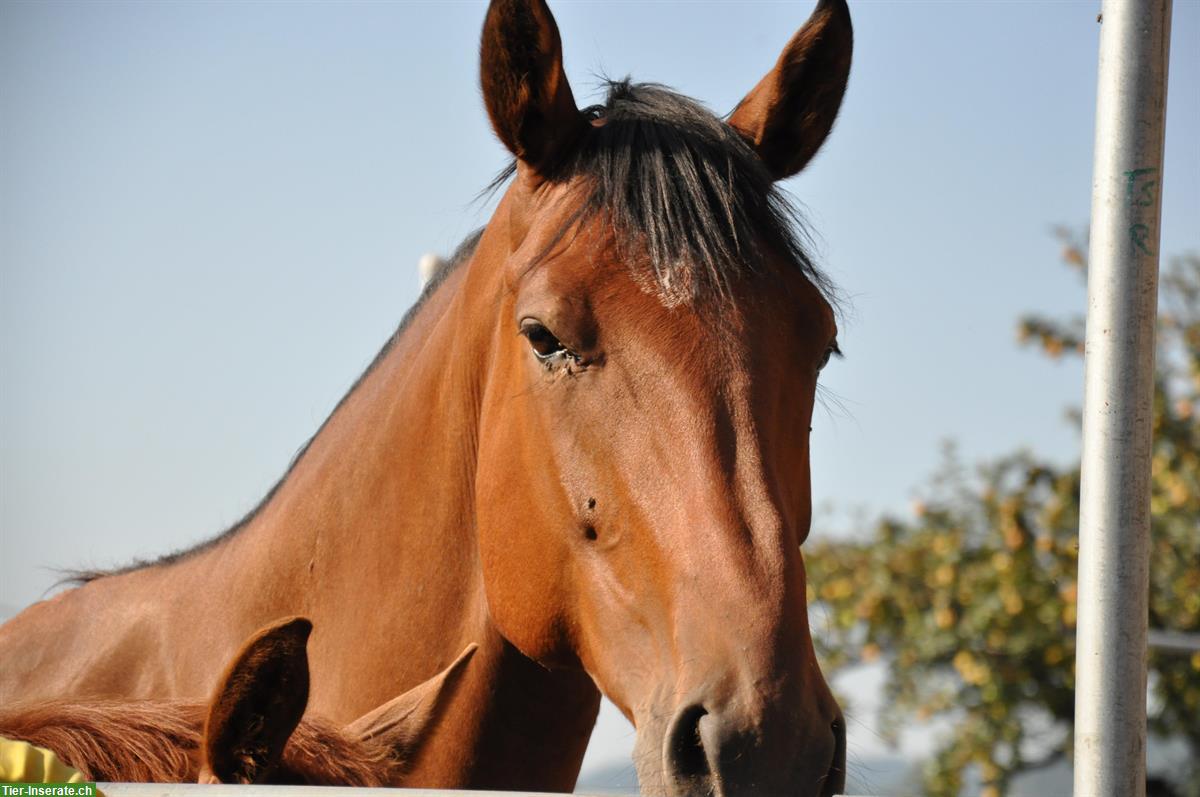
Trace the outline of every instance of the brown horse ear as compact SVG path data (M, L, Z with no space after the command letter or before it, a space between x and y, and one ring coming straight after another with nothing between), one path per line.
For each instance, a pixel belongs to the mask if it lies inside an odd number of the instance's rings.
M820 0L811 17L786 46L775 66L735 108L728 121L756 150L776 179L783 179L800 171L815 154L830 132L839 110L848 80L853 40L851 20L845 0Z
M286 742L300 721L308 702L309 674L306 645L313 624L302 616L281 620L257 632L245 645L226 670L213 694L205 729L201 782L261 783L279 762Z
M498 137L521 162L539 171L550 170L589 126L576 105L563 68L561 42L557 26L544 0L492 0L483 27L481 47L481 87L488 113Z
M435 676L359 718L345 728L346 732L355 738L382 745L391 751L392 758L400 763L403 768L411 764L436 722L443 714L459 683L468 663L478 648L473 642L450 665Z

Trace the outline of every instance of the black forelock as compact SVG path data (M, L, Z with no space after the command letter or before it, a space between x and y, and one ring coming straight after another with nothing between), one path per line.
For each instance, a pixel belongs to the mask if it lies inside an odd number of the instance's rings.
M580 224L598 218L610 227L620 257L652 280L661 295L689 299L728 295L731 284L749 273L762 273L769 252L782 257L801 271L832 302L835 296L831 282L814 266L806 247L809 237L800 214L749 144L729 125L698 102L660 85L625 80L609 82L606 102L583 110L596 123L577 148L547 174L553 181L581 178L586 187L582 204L555 238L555 242ZM491 185L496 189L511 177L516 167L511 163Z

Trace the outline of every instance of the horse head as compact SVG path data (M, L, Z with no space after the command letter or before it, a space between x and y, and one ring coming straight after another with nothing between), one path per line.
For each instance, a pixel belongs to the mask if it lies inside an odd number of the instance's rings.
M837 350L835 318L825 282L806 256L787 203L774 183L803 169L832 128L847 81L853 34L843 0L823 0L770 70L725 121L664 87L616 82L603 106L579 110L564 72L559 32L544 0L493 0L482 33L483 96L495 132L515 158L511 180L467 267L461 324L464 351L487 351L474 365L479 377L475 522L489 611L501 634L527 656L549 667L581 667L637 727L636 764L646 794L835 794L842 786L845 749L841 715L816 663L807 617L805 573L800 548L810 526L809 432L818 372Z

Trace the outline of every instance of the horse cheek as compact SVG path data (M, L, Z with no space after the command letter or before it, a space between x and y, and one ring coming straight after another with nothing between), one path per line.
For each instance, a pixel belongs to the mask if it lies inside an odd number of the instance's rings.
M543 472L529 452L537 431L518 418L507 418L493 427L493 434L481 437L479 480L476 485L478 538L484 584L492 622L506 639L528 657L544 664L557 663L569 654L564 607L568 573L566 540L554 533L553 509L562 502L561 487Z

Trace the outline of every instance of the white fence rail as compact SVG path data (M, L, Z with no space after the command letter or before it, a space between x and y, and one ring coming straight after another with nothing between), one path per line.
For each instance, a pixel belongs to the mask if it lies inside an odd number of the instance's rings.
M107 797L500 797L504 795L526 797L563 797L563 795L526 792L498 792L447 790L314 786L174 784L114 783L98 783L98 788Z
M107 797L563 797L563 795L532 792L513 792L446 790L311 786L166 784L118 783L98 783L98 789ZM611 797L611 793L596 792L591 797ZM589 797L586 792L575 797Z

